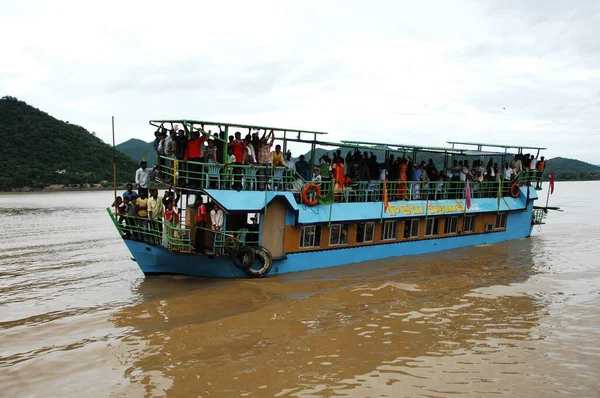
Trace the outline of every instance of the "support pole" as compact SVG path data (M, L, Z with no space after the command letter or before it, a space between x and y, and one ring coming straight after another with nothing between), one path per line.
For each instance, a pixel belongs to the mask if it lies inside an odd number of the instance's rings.
M115 203L116 201L117 196L116 179L116 152L115 139L114 120L114 116L112 116L112 131L113 151L113 179L114 197Z

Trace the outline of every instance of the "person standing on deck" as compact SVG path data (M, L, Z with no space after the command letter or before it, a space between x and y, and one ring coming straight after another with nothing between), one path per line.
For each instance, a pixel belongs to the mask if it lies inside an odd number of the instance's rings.
M177 137L176 132L174 129L170 131L170 135L165 139L165 150L166 156L172 159L176 159L177 147Z
M178 233L174 232L174 228L177 228L179 223L179 212L177 207L172 200L168 200L166 205L165 212L165 219L167 226L168 243L170 244L173 242L173 238L178 237Z
M396 199L404 200L408 200L407 183L407 172L408 166L406 157L403 156L400 162L398 172L398 188L396 192Z
M126 186L126 191L124 191L122 195L123 199L127 198L128 199L131 201L135 201L138 197L140 195L136 194L138 193L132 190L133 186L130 182Z
M146 197L148 196L148 190L149 186L150 176L153 170L147 168L147 161L141 161L140 167L136 172L135 181L138 186L138 190L140 197L143 191Z
M166 160L163 158L166 157L166 142L167 134L165 129L159 135L159 141L157 149L158 165L158 175L161 180L165 171Z
M211 229L212 231L217 233L222 231L223 225L223 213L220 207L219 206L215 204L212 209L210 213L211 219Z
M542 156L536 165L537 178L536 185L536 189L541 189L541 180L543 173L545 169L545 160L544 156Z
M292 170L296 169L295 168L295 163L293 159L292 158L292 154L290 150L289 149L286 153L285 158L285 163L288 168Z
M225 241L217 238L218 235L222 235L223 223L223 213L218 205L214 204L212 209L210 213L211 223L211 230L213 234L212 240L213 242L213 251L216 253L218 249L223 249L217 246L217 242L223 242ZM223 240L226 237L222 236Z
M306 163L305 157L304 155L300 155L299 159L295 164L295 168L297 173L303 178L308 181L309 179L309 165L307 161Z
M270 150L273 144L275 139L274 134L272 129L268 135L266 135L266 129L264 133L260 139L258 143L258 149L257 156L258 164L265 167L264 172L260 178L259 176L258 182L259 190L267 189L269 172L268 167L270 164Z
M150 197L148 200L147 204L149 223L149 228L151 232L153 240L155 244L160 244L162 239L162 226L163 208L163 204L162 200L158 196L158 190L153 188L150 192Z
M418 163L415 163L414 166L411 176L412 186L412 200L419 200L421 196L420 193L421 185L421 181L423 173L423 170Z
M341 157L336 157L332 166L333 170L334 184L334 192L337 194L344 190L345 179L344 166L341 162ZM336 200L340 198L336 198Z
M206 163L218 164L219 163L218 159L217 148L213 139L208 139L207 143L207 147L205 153L205 159Z
M208 216L206 207L201 196L199 196L196 202L197 210L196 232L195 237L195 248L196 252L201 253L205 253L205 231L208 220Z
M238 166L243 165L246 151L246 145L241 139L241 134L239 131L235 133L235 139L229 144L229 148L233 149L233 154L235 157L235 165L233 171L234 175L234 179L233 188L239 191L242 189L242 183L241 183L243 168Z
M271 164L275 167L287 167L287 165L284 159L283 154L281 151L281 145L276 145L275 150L276 151L271 152L270 157Z
M510 162L506 161L504 167L504 180L507 181L511 181L513 178L513 170L510 166Z
M137 229L137 211L135 205L135 201L130 201L129 197L125 197L123 201L124 208L122 209L125 213L125 222L126 226L125 231L125 237L137 239L139 235L138 236ZM137 201L137 195L135 199Z
M148 200L147 196L146 191L140 191L140 196L135 202L135 207L137 211L138 223L138 227L140 231L140 238L144 238L145 241L147 237L145 234L146 230L148 227Z
M204 141L208 138L203 133L201 138L198 131L188 132L187 126L183 125L186 131L190 135L190 139L187 143L183 159L187 164L188 172L188 179L187 184L196 187L200 186L202 177L202 165L197 163L204 163L203 149ZM195 163L187 163L189 161L193 162Z
M320 187L322 181L322 177L321 177L319 168L316 168L315 166L313 177L313 181L316 185Z

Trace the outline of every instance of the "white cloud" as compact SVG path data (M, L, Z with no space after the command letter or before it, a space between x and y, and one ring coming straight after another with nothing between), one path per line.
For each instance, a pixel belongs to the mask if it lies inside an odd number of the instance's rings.
M547 156L567 156L600 164L595 148L600 144L600 43L600 3L596 1L561 2L515 1L481 2L406 2L312 1L296 3L274 1L230 2L103 2L93 6L87 2L4 1L0 5L0 33L6 60L0 66L0 94L15 96L61 119L84 126L110 143L110 115L116 115L117 142L132 138L152 139L148 119L183 118L270 125L331 132L330 140L345 139L398 142L441 146L447 139L548 146Z

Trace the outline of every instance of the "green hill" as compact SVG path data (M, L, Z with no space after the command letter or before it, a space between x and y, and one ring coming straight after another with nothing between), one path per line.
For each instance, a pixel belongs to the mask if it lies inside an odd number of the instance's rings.
M3 143L0 147L0 190L23 187L39 188L53 184L78 184L109 182L112 186L113 174L113 148L82 127L61 121L13 97L6 96L0 99L0 138ZM124 182L132 180L137 166L136 162L127 156L117 151L116 157L117 169L117 181Z
M116 145L117 150L122 152L138 162L145 158L147 162L150 166L157 162L157 156L152 141L148 142L138 139L131 139L120 144Z
M574 159L555 157L557 158L548 159L546 163L546 170L554 170L555 172L556 180L600 180L600 166L595 165Z

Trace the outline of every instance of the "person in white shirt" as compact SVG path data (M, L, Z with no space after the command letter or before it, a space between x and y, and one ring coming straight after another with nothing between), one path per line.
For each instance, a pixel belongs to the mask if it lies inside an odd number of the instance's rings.
M135 177L135 181L138 186L138 193L145 192L148 197L148 191L150 179L151 172L155 169L147 169L147 161L141 161L140 167L136 172Z
M315 168L314 170L313 181L314 182L319 186L321 185L322 178L319 171L319 168Z
M295 162L292 158L292 154L290 150L289 149L286 153L285 158L285 162L288 168L292 170L295 170Z
M222 231L223 223L223 213L219 206L218 205L214 205L214 206L210 213L211 219L212 228L211 228L213 232L218 232Z
M504 179L507 181L512 180L514 172L512 168L510 166L509 162L505 162L504 169Z
M535 171L536 169L537 164L537 160L534 155L531 155L530 170L531 171Z

